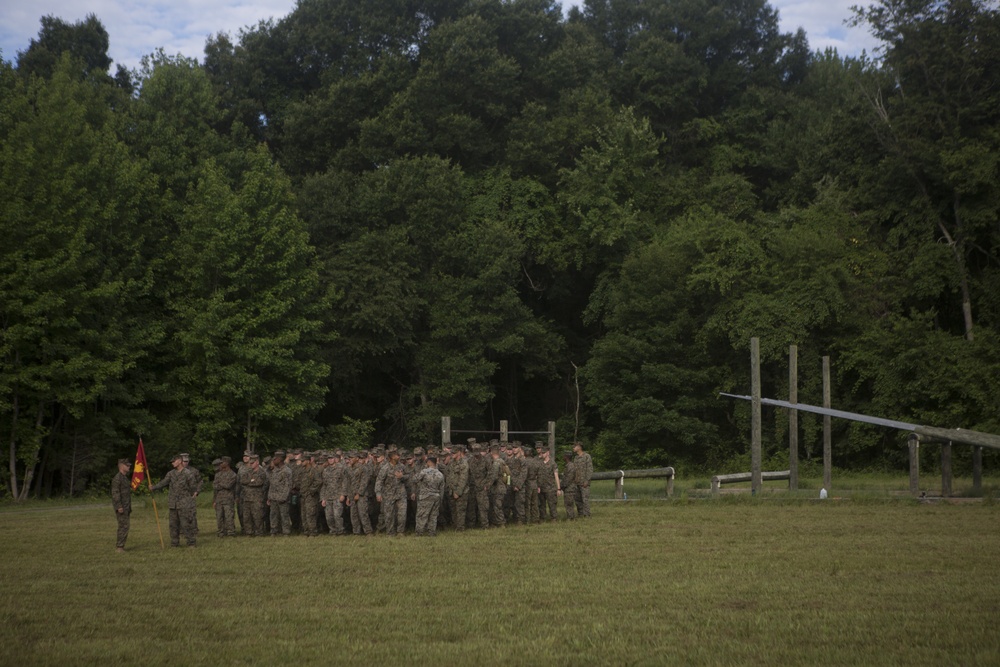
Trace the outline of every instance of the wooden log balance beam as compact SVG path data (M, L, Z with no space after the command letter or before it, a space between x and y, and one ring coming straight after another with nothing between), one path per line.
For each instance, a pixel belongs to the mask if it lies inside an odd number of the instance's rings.
M592 475L591 480L615 480L615 498L619 500L624 499L624 478L667 478L666 493L668 497L673 497L675 476L675 471L673 467L663 467L663 468L632 470L624 470L597 472Z
M711 490L713 494L718 494L720 490L720 486L724 484L744 482L748 482L752 481L752 472L747 472L713 476L711 482ZM790 470L781 471L761 472L761 481L790 480L791 476Z

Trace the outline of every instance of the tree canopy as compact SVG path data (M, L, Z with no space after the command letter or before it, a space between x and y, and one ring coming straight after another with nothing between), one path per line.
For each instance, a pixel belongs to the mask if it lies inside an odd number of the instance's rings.
M788 345L799 346L800 401L820 402L820 358L832 356L836 407L941 426L1000 431L1000 38L1000 13L994 0L880 0L848 17L880 40L877 52L857 58L810 51L806 33L782 33L776 10L763 0L588 0L565 15L555 0L301 0L287 16L208 38L202 62L154 51L137 71L110 74L109 35L96 15L74 25L47 15L28 49L0 67L0 379L0 425L10 458L0 482L10 496L80 491L143 437L155 466L181 448L200 458L252 448L341 446L352 437L426 446L447 414L464 428L492 429L500 418L529 431L551 419L590 443L599 466L727 466L747 456L749 420L745 407L717 399L718 391L749 392L749 338L761 338L765 396L786 397ZM845 466L893 466L901 462L904 435L837 423L834 463ZM765 438L768 455L781 459L787 423L774 418ZM804 418L802 454L812 457L819 424Z

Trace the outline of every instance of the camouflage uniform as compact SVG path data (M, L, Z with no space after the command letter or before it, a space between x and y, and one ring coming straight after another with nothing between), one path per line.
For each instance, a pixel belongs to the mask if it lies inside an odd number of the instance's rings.
M414 484L417 490L417 500L416 523L415 531L417 535L423 535L436 536L437 519L444 488L444 476L436 467L428 466L418 473Z
M565 510L567 518L571 520L576 518L576 501L580 472L577 463L572 458L567 457L563 472L560 478Z
M242 502L244 510L243 518L245 522L242 526L244 534L254 537L264 535L265 472L263 468L258 465L255 471L254 466L257 460L255 456L251 461L239 470L238 478L240 485Z
M386 535L403 535L406 526L407 510L406 482L408 475L406 467L401 463L391 464L386 474L383 486L383 510L386 514Z
M343 516L344 503L347 499L348 491L348 470L346 464L341 461L326 466L322 472L322 484L320 493L321 501L324 505L327 523L329 527L330 534L342 536L345 532Z
M449 488L451 495L451 505L454 528L458 531L464 530L466 526L469 485L469 464L463 453L458 459L454 459L449 465Z
M219 537L235 536L235 527L234 516L237 481L237 475L229 467L219 471L213 480L214 497L213 502L216 511L217 525L217 533Z
M575 499L579 515L583 517L591 517L590 504L590 485L593 473L593 463L591 455L585 451L581 451L577 456L575 460L579 473L579 484L576 492Z
M179 546L180 536L183 534L189 546L195 546L197 533L192 520L196 510L195 502L196 482L194 475L184 468L174 468L158 483L152 487L152 492L169 486L168 495L169 526L171 546Z
M479 527L486 529L489 525L489 512L490 508L489 485L487 478L489 471L489 463L484 457L482 453L476 453L470 461L470 485L473 495Z
M303 470L300 481L301 515L302 531L305 536L318 536L318 516L320 505L320 490L322 486L322 468L310 462L302 466Z
M505 526L505 519L503 511L503 505L506 495L507 487L502 470L503 462L498 458L489 458L487 462L487 473L485 483L488 489L490 514L488 525Z
M514 522L520 524L525 523L525 503L526 491L525 487L527 479L527 461L521 456L516 456L508 458L508 465L511 471L511 486L513 518Z
M540 519L548 518L554 522L557 518L558 485L556 476L557 472L557 467L554 461L550 460L540 460L538 482L541 498Z
M111 489L112 504L117 520L117 535L116 548L123 551L130 527L131 499L131 479L119 471L112 480Z
M269 478L269 487L267 495L270 512L270 531L272 536L280 535L290 535L291 529L289 500L291 495L292 473L287 464L282 463L280 466L276 466Z
M289 500L289 513L292 529L299 532L305 532L304 525L304 509L303 505L305 492L303 488L308 471L307 466L301 461L294 459L289 459L286 464L290 471L291 475L291 482Z
M359 461L352 470L352 478L351 493L352 497L351 508L351 519L353 533L357 535L363 533L370 536L373 532L369 513L369 487L372 480L372 467L365 461Z
M538 523L540 520L539 507L539 485L538 481L541 461L536 455L525 459L526 469L525 494L525 502L527 523Z

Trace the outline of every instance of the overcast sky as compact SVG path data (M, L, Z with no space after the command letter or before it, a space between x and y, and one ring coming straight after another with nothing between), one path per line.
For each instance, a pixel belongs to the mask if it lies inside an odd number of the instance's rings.
M0 48L4 60L14 61L18 52L27 48L31 39L37 36L42 15L52 15L71 23L83 20L88 13L94 13L108 30L110 41L109 55L116 63L135 69L143 56L162 46L169 55L180 54L201 59L207 37L221 31L235 36L239 29L271 17L278 19L290 13L296 0L0 0ZM842 56L858 56L864 48L870 53L875 43L864 30L844 27L843 21L850 16L850 5L868 4L867 0L769 0L778 11L782 31L793 32L800 27L805 28L812 50L835 47ZM564 5L579 4L579 0L563 0Z

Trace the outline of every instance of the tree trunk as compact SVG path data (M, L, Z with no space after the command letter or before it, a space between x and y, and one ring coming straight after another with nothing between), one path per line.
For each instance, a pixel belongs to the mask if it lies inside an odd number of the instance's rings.
M17 457L16 456L16 430L19 413L19 396L16 387L13 395L12 420L9 447L10 488L12 496L15 500L18 498L18 488L16 464Z
M25 471L25 477L20 491L20 495L15 497L19 502L27 499L38 461L41 445L35 450L30 462L26 462ZM44 402L40 400L36 418L35 429L37 433L41 428L44 415Z

